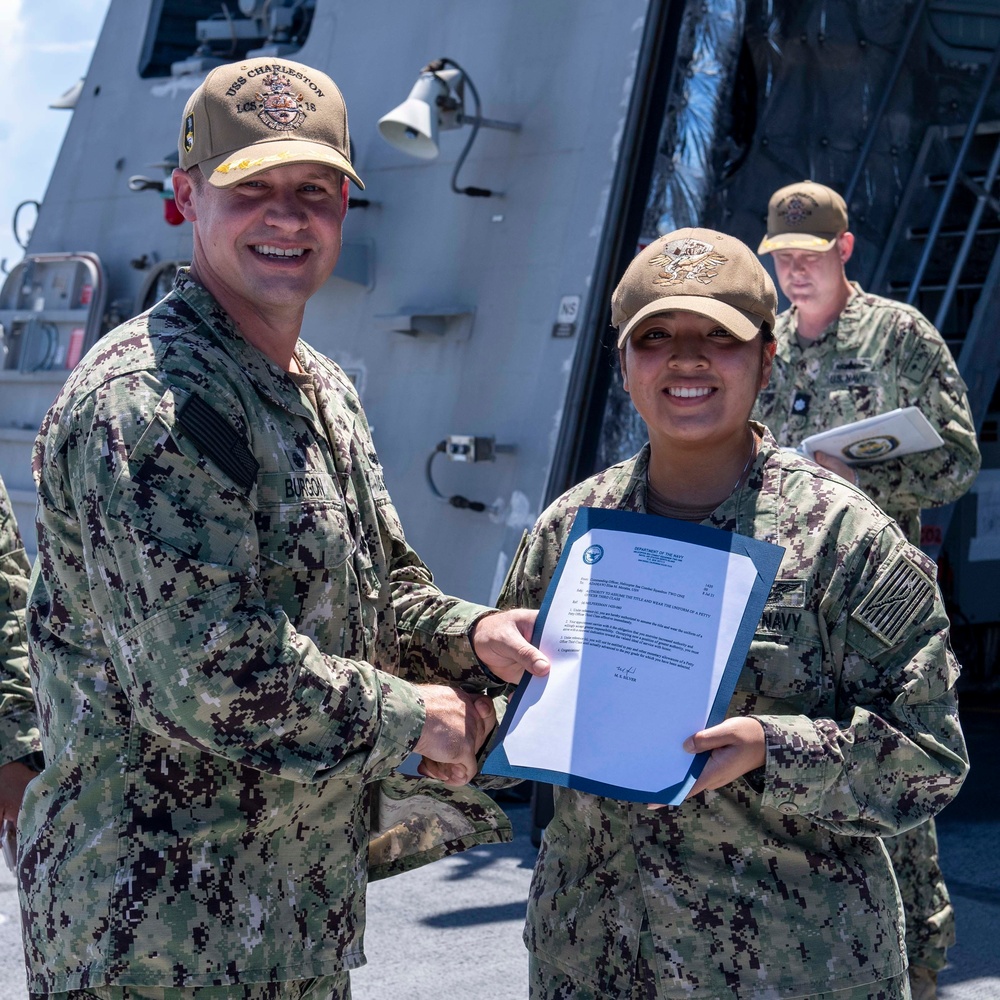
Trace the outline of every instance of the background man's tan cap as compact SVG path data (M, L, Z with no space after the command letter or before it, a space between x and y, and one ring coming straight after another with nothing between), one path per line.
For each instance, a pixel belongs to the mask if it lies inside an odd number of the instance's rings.
M684 228L658 238L633 259L612 296L612 324L618 328L618 347L623 347L635 326L650 315L675 310L692 312L710 318L743 342L752 340L766 323L773 330L777 305L777 295L772 280L752 250L735 237L700 228Z
M322 163L341 171L363 190L364 186L352 167L346 107L340 91L329 76L310 67L284 59L256 58L220 66L212 70L190 97L185 108L179 138L179 165L186 170L198 165L213 186L227 188L272 167L296 163Z
M847 205L841 195L829 187L810 181L804 181L781 188L774 193L769 202L766 235L758 248L758 253L763 254L782 249L799 249L823 252L832 248L836 242L836 237L848 229Z

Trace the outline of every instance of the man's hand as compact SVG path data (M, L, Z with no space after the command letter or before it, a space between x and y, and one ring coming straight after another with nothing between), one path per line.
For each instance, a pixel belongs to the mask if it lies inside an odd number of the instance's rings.
M704 790L718 788L763 765L766 758L766 745L764 729L757 720L747 717L736 717L728 719L717 725L698 732L684 741L684 749L691 754L710 750L710 756L701 774L686 798L690 798Z
M536 610L515 609L487 615L476 622L471 634L471 639L474 651L479 658L496 676L509 683L517 684L525 671L537 676L544 676L549 672L550 664L546 657L529 642L537 614Z
M814 452L813 460L819 465L835 473L847 481L856 485L858 484L856 473L852 466L832 455L821 451Z
M464 785L474 778L478 769L476 754L497 722L492 700L484 696L470 694L459 689L436 685L422 685L419 689L425 705L426 719L423 730L413 751L425 758L418 767L420 774L454 786Z
M39 773L17 760L0 766L0 823L4 819L9 819L15 826L24 791L27 785Z

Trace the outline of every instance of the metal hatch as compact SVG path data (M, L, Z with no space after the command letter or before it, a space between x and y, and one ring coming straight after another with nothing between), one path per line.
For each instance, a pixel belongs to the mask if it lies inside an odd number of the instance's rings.
M0 368L4 373L65 372L72 369L99 336L106 292L106 278L100 259L93 253L47 253L27 256L10 271L0 291L0 324L3 330L4 349Z

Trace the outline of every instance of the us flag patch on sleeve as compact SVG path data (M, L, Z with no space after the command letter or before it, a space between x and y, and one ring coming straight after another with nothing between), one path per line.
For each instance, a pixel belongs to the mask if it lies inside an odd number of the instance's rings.
M935 583L920 566L911 560L905 551L899 551L880 572L871 588L851 617L888 646L893 646L899 641L908 626L922 617L933 599Z

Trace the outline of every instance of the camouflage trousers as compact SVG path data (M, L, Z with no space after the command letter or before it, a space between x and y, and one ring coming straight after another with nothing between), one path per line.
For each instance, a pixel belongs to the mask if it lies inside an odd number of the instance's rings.
M568 975L553 965L541 961L533 954L529 954L529 1000L610 1000L596 986ZM623 983L617 994L618 1000L662 1000L656 969L655 951L652 935L644 919L639 936L639 950L636 964L628 984ZM854 988L797 996L797 1000L911 1000L908 974Z
M599 992L594 986L567 976L554 966L543 963L531 956L529 960L529 1000L610 1000L607 996ZM848 989L797 996L796 1000L910 1000L911 996L907 974L895 978ZM618 1000L661 1000L661 995L657 990L655 974L647 965L645 969L637 968L637 976L629 992L618 994ZM652 980L648 978L647 972L652 974Z
M540 961L535 954L529 953L529 1000L607 1000L606 996L591 984L570 977L553 965ZM627 992L620 991L618 995L620 1000L657 1000L657 977L655 969L655 954L652 937L645 919L639 935L639 951L629 987L622 985Z
M907 956L910 964L936 971L946 968L946 951L955 941L955 916L940 867L935 823L932 819L900 835L884 839L894 870L902 899L906 923L905 938Z
M236 985L182 988L128 985L91 987L87 989L48 994L30 994L31 1000L351 1000L349 973L344 972L336 975L273 983L255 983Z

